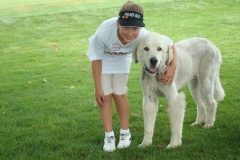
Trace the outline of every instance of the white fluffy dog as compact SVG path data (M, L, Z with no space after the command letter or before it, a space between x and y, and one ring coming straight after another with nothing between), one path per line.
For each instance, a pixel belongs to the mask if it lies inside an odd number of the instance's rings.
M177 53L177 67L173 83L170 85L166 85L163 83L158 81L161 71L170 63L173 58L171 47L163 40L160 34L151 32L140 41L133 52L133 56L137 64L138 60L142 64L141 79L141 83L143 94L144 133L144 137L142 143L138 146L147 146L152 144L152 140L156 116L158 109L158 96L165 97L168 104L168 112L170 120L171 134L171 138L170 143L167 148L175 147L181 145L182 141L182 131L186 102L184 93L177 93L186 83L188 83L191 93L197 104L197 114L196 121L191 125L195 125L203 123L205 128L209 128L214 125L217 107L217 102L223 100L225 94L219 78L219 71L222 60L220 52L211 42L203 38L192 38L176 43Z

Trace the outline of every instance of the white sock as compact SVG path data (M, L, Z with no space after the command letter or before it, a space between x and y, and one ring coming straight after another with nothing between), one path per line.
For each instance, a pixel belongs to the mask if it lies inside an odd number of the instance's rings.
M114 132L112 131L110 132L105 132L105 137L109 137L113 136L114 138Z
M129 133L130 133L129 128L126 130L124 130L120 129L120 134Z

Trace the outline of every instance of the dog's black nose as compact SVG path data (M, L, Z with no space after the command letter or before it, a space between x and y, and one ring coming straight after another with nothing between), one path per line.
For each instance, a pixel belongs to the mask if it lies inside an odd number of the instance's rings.
M157 61L158 62L157 58L153 57L155 58L151 58L150 61L151 65L156 65Z

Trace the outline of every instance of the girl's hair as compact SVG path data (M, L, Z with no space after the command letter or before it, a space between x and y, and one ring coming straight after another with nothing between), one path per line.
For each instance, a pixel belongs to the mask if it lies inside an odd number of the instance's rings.
M144 13L143 7L138 4L135 3L130 0L127 0L129 1L125 3L121 8L119 12L119 13L125 11L134 11L139 13L143 15Z

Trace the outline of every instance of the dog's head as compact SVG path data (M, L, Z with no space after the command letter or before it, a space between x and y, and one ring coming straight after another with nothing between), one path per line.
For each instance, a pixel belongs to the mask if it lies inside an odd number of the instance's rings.
M172 49L162 37L160 34L152 32L149 33L149 34L142 38L135 48L133 52L133 58L135 59L135 63L136 63L140 62L144 70L145 69L149 75L155 75L159 69L161 71L166 65L167 67L172 60L173 60L173 56Z

